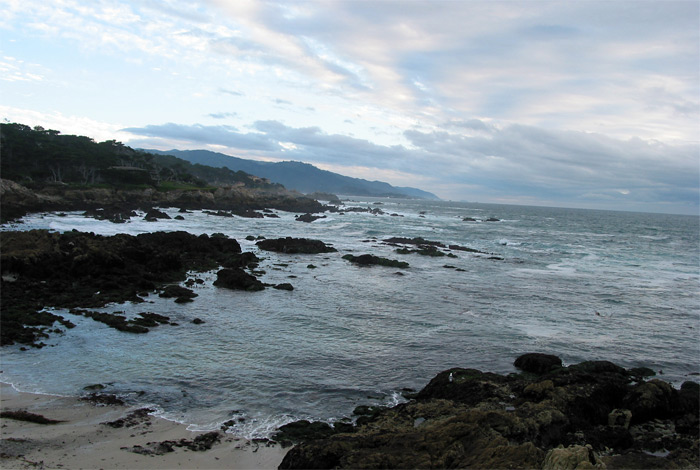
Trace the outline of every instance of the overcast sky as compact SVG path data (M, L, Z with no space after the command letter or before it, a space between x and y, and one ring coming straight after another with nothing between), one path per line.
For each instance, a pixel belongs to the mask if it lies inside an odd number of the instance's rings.
M444 199L698 214L700 166L700 3L696 1L364 1L124 0L0 0L0 118L88 136L98 140L117 139L133 147L168 149L209 149L249 159L305 161L338 173L431 191Z

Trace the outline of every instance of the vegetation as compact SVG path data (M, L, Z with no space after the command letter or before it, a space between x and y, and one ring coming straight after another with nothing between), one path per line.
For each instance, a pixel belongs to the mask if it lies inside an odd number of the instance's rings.
M170 155L158 155L134 149L114 140L96 142L87 136L65 135L55 130L47 130L39 126L32 128L20 123L2 123L0 127L0 146L2 153L0 164L0 174L2 178L15 181L31 188L40 188L48 184L69 185L73 187L117 187L127 189L153 187L163 191L197 189L213 189L212 186L241 184L248 187L263 188L282 186L270 184L268 180L255 177L241 171L233 171L227 168L215 168L188 162Z

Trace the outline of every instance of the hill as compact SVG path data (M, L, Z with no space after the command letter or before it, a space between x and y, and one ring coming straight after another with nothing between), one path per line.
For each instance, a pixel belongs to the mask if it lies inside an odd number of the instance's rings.
M290 161L278 162L265 162L243 159L205 150L170 150L166 151L144 150L147 152L164 155L172 155L192 163L216 167L223 167L252 174L283 185L290 190L296 190L303 193L323 192L336 194L362 196L440 199L433 194L419 189L408 187L396 187L384 182L376 181L370 181L346 176L320 169L308 163Z
M83 210L107 207L118 208L120 214L137 207L142 208L164 205L192 209L213 209L242 211L269 208L298 212L324 211L324 206L314 200L266 179L226 168L194 164L170 155L157 155L134 149L113 140L98 143L86 136L63 135L58 131L12 123L2 123L0 127L0 147L2 154L0 161L0 220L11 220L29 212L59 210Z

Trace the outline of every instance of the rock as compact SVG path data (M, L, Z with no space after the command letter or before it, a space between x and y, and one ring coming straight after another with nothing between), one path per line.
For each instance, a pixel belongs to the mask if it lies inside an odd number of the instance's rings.
M454 368L441 372L407 402L390 408L359 406L354 412L359 415L354 429L319 437L305 437L285 457L279 468L522 468L573 469L637 468L698 468L700 442L697 426L689 434L673 425L690 415L674 418L682 407L670 410L668 415L625 429L632 413L620 406L628 394L646 392L631 381L626 371L607 361L587 361L573 366L555 368L543 375L513 374L506 376L470 369ZM639 449L664 452L665 457L640 454ZM686 385L689 401L700 388ZM664 386L653 384L659 390L666 390ZM650 395L666 396L663 392Z
M628 429L631 421L632 413L630 410L624 409L613 409L608 416L608 426L620 426L624 428L624 429Z
M82 397L81 396L81 400L89 402L96 405L115 406L124 406L125 402L121 399L114 395L110 394L106 394L92 393L92 394Z
M63 422L63 421L51 419L47 418L42 415L32 413L25 410L4 410L0 412L0 418L17 420L22 421L45 425L53 424L57 424Z
M192 323L198 325L205 323L205 321L199 318L196 318L192 320Z
M468 222L476 222L477 220L475 218L471 217L465 217L464 216L463 221Z
M350 254L348 254L341 257L355 264L362 266L378 265L383 266L401 268L408 268L409 264L405 262L383 258L368 254L364 254L359 256L355 256Z
M108 236L77 232L53 233L43 230L3 232L0 259L3 277L9 279L11 273L14 283L3 280L0 292L2 311L0 318L0 344L24 343L38 346L50 327L57 321L69 329L72 324L61 316L43 311L44 306L70 309L76 307L101 307L109 303L142 302L141 295L154 290L161 285L184 281L188 271L207 271L230 262L245 264L256 259L254 255L242 254L237 240L203 235L198 236L184 232L162 232L146 233L135 236L123 234ZM123 317L83 310L79 314L88 316L123 331L147 333L148 329L128 321ZM179 299L191 298L191 291L182 291L188 296Z
M545 381L530 384L524 388L523 392L525 396L531 397L535 399L540 400L547 398L551 396L554 390L554 383L550 380L543 380Z
M331 193L323 192L316 192L308 194L307 193L307 197L316 200L328 201L330 203L335 204L339 204L342 202L337 195Z
M111 207L95 209L89 209L82 214L86 217L91 217L100 220L108 220L114 223L124 223L132 217L137 216L136 212L128 208L116 206Z
M281 443L284 447L304 440L325 438L335 433L335 431L329 424L322 422L311 422L307 420L300 420L281 426L277 432L273 434L272 439Z
M632 417L632 423L636 424L645 422L654 419L668 417L679 412L679 401L678 392L669 384L657 379L652 379L651 381L639 384L632 389L625 397L623 402L625 407L631 411Z
M573 445L566 448L562 446L558 448L550 450L547 454L542 465L542 470L577 470L600 469L605 469L605 466L595 454L590 446Z
M240 268L225 268L217 272L217 278L213 285L230 289L250 291L259 291L264 289L265 287L263 283L253 276L247 273Z
M526 372L537 374L543 374L557 368L562 366L562 360L556 356L538 353L529 353L522 355L515 360L514 366Z
M645 367L638 367L636 368L631 368L628 372L633 379L637 381L641 381L649 377L656 375L655 371L649 368Z
M326 218L326 216L318 216L310 214L311 213L307 213L297 217L296 220L302 222L310 223L314 221L319 219Z
M285 237L287 238L269 239L258 241L256 244L262 250L278 252L290 254L312 254L334 252L338 251L334 248L327 245L321 241L302 238Z
M171 217L167 214L157 209L150 209L146 214L144 218L144 220L149 221L155 221L159 219L171 219Z
M494 217L490 217L484 220L486 222L498 222L501 220L499 219Z
M285 290L290 291L294 290L293 286L289 283L282 283L274 286L275 289L281 290Z
M264 214L251 209L238 209L240 210L236 210L232 211L234 215L241 217L248 218L264 218Z
M170 285L165 287L158 297L169 298L180 298L191 299L199 295L195 293L190 289L176 285Z

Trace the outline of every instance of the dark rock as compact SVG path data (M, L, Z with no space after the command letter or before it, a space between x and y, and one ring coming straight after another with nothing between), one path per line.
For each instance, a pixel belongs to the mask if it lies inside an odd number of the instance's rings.
M119 207L106 207L108 208L89 209L82 214L85 216L94 218L98 220L108 220L114 223L124 223L132 217L137 216L136 212L127 208Z
M391 267L404 268L408 268L409 264L405 262L374 256L375 255L365 254L358 256L348 254L341 257L355 264L362 266L366 266L377 265Z
M150 209L146 214L144 218L144 220L149 221L155 221L159 219L171 219L171 217L167 214L157 209Z
M698 468L700 442L697 425L690 433L677 428L689 415L679 399L676 408L666 398L673 396L671 385L648 382L654 387L631 383L629 374L614 364L604 361L589 361L565 368L555 359L531 367L545 374L514 374L503 376L472 369L453 368L440 373L408 402L389 408L361 406L354 411L359 415L354 429L344 429L342 433L309 437L289 451L279 468L539 468L551 470L558 468L673 468ZM658 418L627 428L633 413L621 406L639 398ZM678 394L687 393L688 406L697 406L698 384L684 386ZM641 454L641 448L650 452L665 451L666 457Z
M129 413L126 417L117 419L113 421L100 423L100 424L115 428L133 427L148 421L149 417L149 413L152 413L156 411L155 409L147 408L141 408Z
M680 411L680 403L678 393L670 384L657 379L652 379L651 381L637 385L624 397L623 406L632 412L632 424L642 423L654 419L672 416Z
M186 219L183 216L179 215L178 215L174 217L175 220L179 220L181 221Z
M287 237L285 238L261 240L255 244L262 250L293 254L312 254L334 252L338 251L335 248L328 246L321 241L302 238L297 238Z
M138 445L128 448L132 452L145 455L162 455L174 451L176 447L183 447L191 451L203 451L210 450L214 444L220 441L222 435L217 431L213 431L199 435L192 440L182 439L175 441L170 440L159 442L148 442L145 447Z
M527 353L517 358L514 363L514 366L526 372L537 374L543 374L557 368L562 367L562 360L556 356L538 353Z
M230 212L222 210L219 210L215 212L214 211L204 210L203 213L214 216L223 217L233 217L233 214Z
M628 372L632 379L636 381L641 381L648 377L654 376L656 375L655 371L649 368L645 367L639 367L635 368L631 368Z
M234 209L233 214L240 217L249 218L264 218L264 214L251 209L238 209L240 210L235 210Z
M176 285L170 285L165 287L158 297L169 298L193 298L199 296L191 290L187 288Z
M164 232L146 233L135 236L120 234L109 237L79 232L53 233L43 230L3 232L0 260L3 275L13 272L14 282L2 281L0 292L2 307L0 318L0 343L4 345L16 342L38 346L56 321L69 328L73 325L61 316L42 311L44 306L64 308L81 307L101 307L109 303L142 302L141 294L155 289L162 284L185 281L187 271L200 271L213 269L235 258L240 262L250 262L249 258L242 254L237 240L204 235L198 236L183 232ZM123 318L95 312L87 315L122 331L147 332L146 327L130 324Z
M494 217L490 217L484 220L486 222L498 222L501 220L499 219Z
M321 216L313 215L309 213L307 213L300 216L296 217L296 220L302 222L310 223L314 221L319 219L326 218L326 216Z
M217 272L217 278L213 284L218 287L222 287L236 290L255 291L259 291L265 288L264 284L258 280L258 279L239 268L225 268Z
M281 290L285 290L290 291L294 290L293 286L289 283L282 283L274 286L275 289Z
M334 429L329 424L322 422L310 422L307 420L301 420L281 426L277 432L271 438L285 446L306 440L315 439L319 439L327 437L335 433Z
M463 221L468 222L476 222L477 220L475 218L471 217L465 217L464 216Z
M205 321L199 318L196 318L192 320L193 325L194 324L198 324L197 325L205 323Z
M25 410L19 410L15 411L11 410L2 410L0 413L0 418L10 419L46 425L49 424L55 424L60 423L63 421L50 419L40 415L29 412Z
M308 197L315 200L320 200L327 201L333 204L339 204L342 202L337 195L331 193L321 192L315 192L313 193L307 194L307 198Z
M124 406L125 402L121 399L114 395L110 394L104 394L92 393L92 394L82 397L81 396L81 400L89 402L96 405L113 406Z

